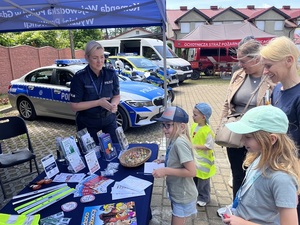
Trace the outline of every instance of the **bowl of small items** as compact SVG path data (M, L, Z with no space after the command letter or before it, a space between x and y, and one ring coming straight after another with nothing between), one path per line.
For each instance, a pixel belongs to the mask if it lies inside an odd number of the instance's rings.
M127 150L120 156L119 160L122 166L123 165L125 167L137 167L143 164L150 158L151 154L151 150L147 148L143 147L134 147Z

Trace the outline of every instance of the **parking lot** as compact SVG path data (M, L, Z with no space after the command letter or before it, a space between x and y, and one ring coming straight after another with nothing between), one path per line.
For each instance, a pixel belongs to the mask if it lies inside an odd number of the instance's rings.
M202 78L198 80L188 80L178 87L174 88L175 95L175 99L172 105L176 105L185 109L190 116L190 125L192 122L192 110L196 103L201 102L208 102L212 107L213 113L210 122L214 131L219 121L220 112L225 97L227 86L229 81L214 77L211 78ZM201 225L213 225L222 223L215 211L220 207L231 203L231 189L227 184L229 177L230 171L225 149L216 145L215 150L217 173L212 179L211 202L205 207L198 207L198 217L193 221L189 221L188 224ZM27 121L27 123L35 152L37 156L39 165L41 167L40 159L50 153L55 154L56 147L55 144L55 137L59 136L61 137L74 136L76 132L75 121L41 117L34 121ZM153 218L149 225L163 225L170 224L171 214L170 204L165 191L165 184L164 179L158 179L154 181L154 186L151 205ZM142 142L157 143L160 147L160 154L163 154L165 150L165 140L159 124L155 124L139 128L132 128L124 132L130 143L137 143ZM34 178L34 176L21 179L5 186L9 197L15 195ZM11 169L0 176L4 179L23 172L22 169ZM18 115L17 110L7 109L1 112L1 117L14 115ZM8 200L3 200L2 191L0 194L0 209L4 206Z

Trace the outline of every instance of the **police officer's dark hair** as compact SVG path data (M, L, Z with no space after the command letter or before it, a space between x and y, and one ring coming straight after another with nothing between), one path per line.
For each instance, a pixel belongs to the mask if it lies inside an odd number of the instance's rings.
M86 57L89 57L93 51L95 51L97 49L104 49L102 45L98 42L94 40L90 41L86 44L85 50L85 53Z

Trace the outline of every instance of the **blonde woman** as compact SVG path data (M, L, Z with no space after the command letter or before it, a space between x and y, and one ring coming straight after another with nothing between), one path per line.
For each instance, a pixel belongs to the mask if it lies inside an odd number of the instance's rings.
M274 83L278 83L274 89L271 98L271 104L283 110L287 115L289 122L288 134L295 142L298 147L298 158L300 158L299 150L300 142L300 81L298 60L300 56L300 53L297 47L292 40L284 36L272 39L267 45L262 47L260 51L260 54L262 58L262 63L264 67L264 74L270 77ZM300 225L300 207L298 203L297 212L298 210L298 222Z
M72 110L76 112L76 120L77 132L85 127L98 145L99 141L96 133L101 130L105 133L109 133L112 139L113 143L118 143L118 140L115 131L117 127L116 118L117 107L120 101L120 97L119 80L114 70L104 67L105 61L104 48L97 41L91 41L87 43L85 50L85 58L89 64L85 68L77 72L71 81L70 98Z

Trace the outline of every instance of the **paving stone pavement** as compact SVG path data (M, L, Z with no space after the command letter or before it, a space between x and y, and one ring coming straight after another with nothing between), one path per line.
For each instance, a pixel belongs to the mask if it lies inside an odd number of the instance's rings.
M220 113L229 81L218 78L204 78L197 80L188 80L179 86L173 89L175 93L175 99L172 105L176 105L185 109L190 116L189 124L192 124L192 111L195 105L200 102L206 102L210 104L213 112L209 121L214 131L219 121ZM188 219L185 225L213 225L222 224L221 220L216 213L217 209L231 203L232 189L227 185L230 173L229 165L225 149L215 144L215 154L217 169L217 174L211 178L211 202L205 207L197 207L198 211L197 217ZM76 134L74 121L42 117L34 121L26 121L38 161L40 169L41 167L40 159L44 156L50 153L55 154L55 136L65 137ZM165 187L165 180L161 178L155 180L154 183L151 206L153 217L149 225L165 225L170 224L171 218L171 209L169 200L166 195ZM166 149L164 136L158 123L139 128L132 128L124 132L130 143L137 143L142 142L157 143L160 148L159 155L164 154ZM10 199L4 200L2 192L0 194L0 209L15 195L27 185L35 176L35 175L4 185ZM1 174L2 180L21 173L29 167L18 169L12 168ZM17 110L7 109L0 113L1 117L14 115L18 115ZM3 150L5 150L5 146L2 146Z

